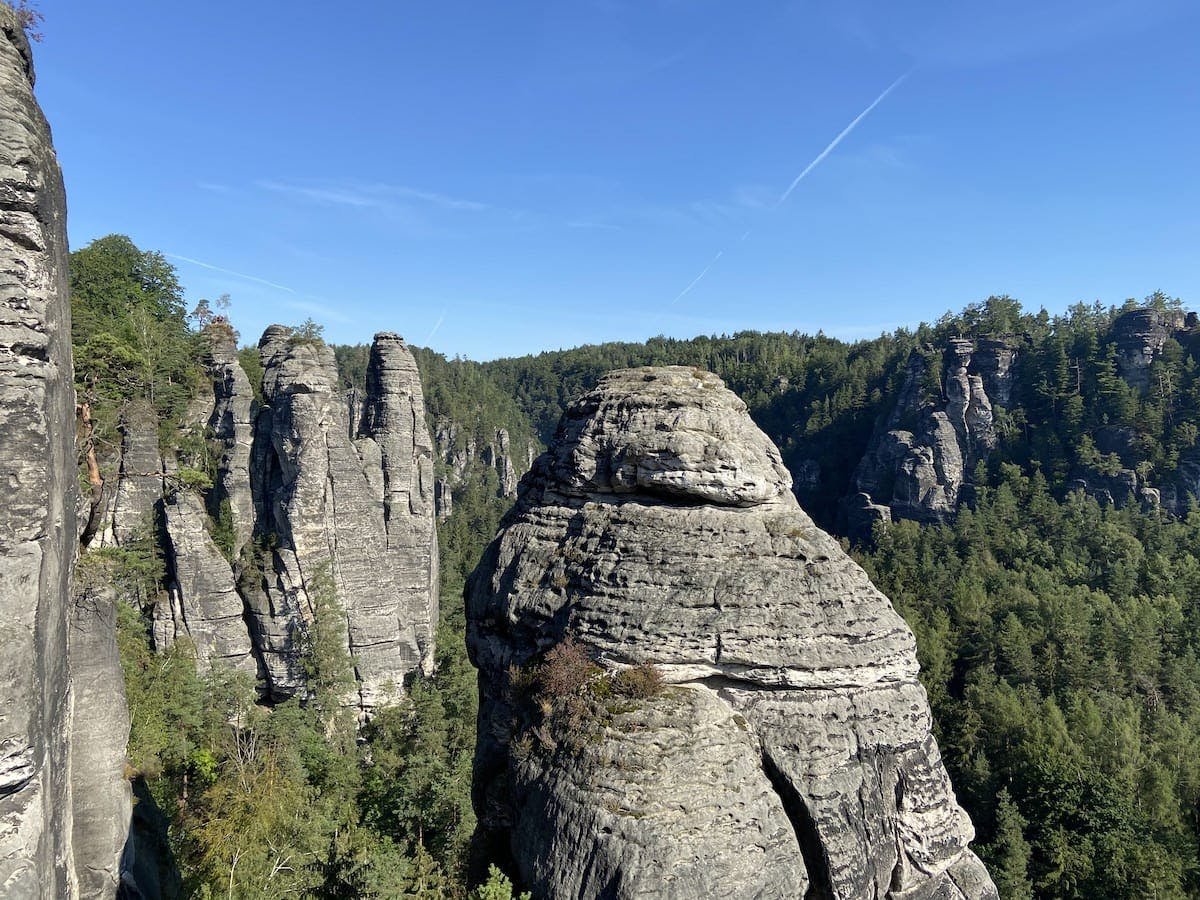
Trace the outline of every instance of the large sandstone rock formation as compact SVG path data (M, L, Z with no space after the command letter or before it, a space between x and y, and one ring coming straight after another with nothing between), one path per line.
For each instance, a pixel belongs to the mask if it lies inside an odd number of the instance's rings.
M468 648L480 672L481 701L474 798L482 832L495 850L510 853L520 878L541 898L705 897L979 898L996 896L987 874L967 846L974 830L955 799L935 743L910 630L858 567L797 505L779 453L715 375L673 366L613 372L567 410L553 443L523 482L517 504L468 586ZM569 635L607 672L649 662L672 686L661 694L612 700L602 673L578 691L571 716L555 718L544 698L531 707L521 685L542 658Z
M283 326L268 327L259 344L263 375L261 404L238 359L233 333L224 322L216 322L207 329L213 396L207 427L219 454L217 476L207 511L198 497L182 492L165 500L164 515L172 580L169 607L156 608L155 639L161 647L186 634L195 644L199 658L259 672L266 696L279 701L305 689L303 650L306 632L324 599L335 598L345 618L346 649L353 655L360 708L366 710L399 697L406 677L418 669L431 671L437 618L438 563L434 513L433 453L415 360L401 338L388 332L377 335L370 355L366 397L349 395L340 388L333 350L321 342L297 339ZM226 530L224 554L212 536L214 519Z
M9 898L112 896L116 890L117 862L129 816L129 791L121 769L128 726L120 673L112 647L110 607L101 599L91 606L73 597L71 569L76 556L78 495L74 447L74 415L63 186L48 127L32 94L33 72L29 46L10 6L0 5L0 474L5 492L0 508L0 772L0 895Z
M1119 374L1135 390L1144 391L1150 386L1150 367L1155 358L1160 354L1166 341L1185 328L1187 323L1187 315L1181 310L1163 310L1152 308L1129 310L1114 319L1111 337L1116 346L1116 356Z

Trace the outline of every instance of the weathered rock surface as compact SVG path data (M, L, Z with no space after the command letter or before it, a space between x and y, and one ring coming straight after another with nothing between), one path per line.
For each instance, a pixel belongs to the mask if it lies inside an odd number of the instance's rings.
M139 406L128 411L121 426L122 444L119 478L114 495L111 533L112 543L122 545L147 529L153 510L163 491L163 465L158 439L157 420L152 410Z
M1011 400L1021 340L1012 335L996 335L975 340L951 339L940 355L930 346L911 352L901 390L889 415L879 424L853 476L848 494L842 501L841 512L847 535L867 539L874 521L900 519L932 523L950 521L962 503L969 501L973 468L998 445L994 406L1005 407Z
M974 831L957 805L931 733L930 711L918 680L912 632L857 566L799 507L777 450L749 419L744 405L712 374L674 367L613 372L567 410L552 446L523 481L517 505L468 586L468 648L480 672L481 701L474 798L484 838L511 853L517 871L539 897L718 896L780 898L813 895L831 898L996 897L985 871L967 847ZM674 686L663 695L611 711L576 753L562 749L563 735L514 735L523 711L510 679L570 633L606 669L652 662Z
M972 360L974 367L982 378L984 391L993 404L1006 408L1010 405L1015 381L1015 369L1022 343L1017 336L1009 334L984 336L978 338Z
M951 519L960 502L960 492L967 479L973 457L994 442L991 406L983 390L981 376L969 375L970 343L956 340L946 352L944 370L938 375L946 396L929 397L925 390L931 366L939 363L931 350L915 351L909 357L902 389L889 418L880 424L854 474L850 494L841 506L849 535L858 538L870 537L869 525L879 518L876 507L887 507L890 519L909 519L929 523Z
M72 694L71 763L74 800L72 833L80 897L109 898L115 895L121 878L121 860L131 822L131 795L126 773L130 721L116 638L116 598L110 586L102 584L76 585L71 624L70 643Z
M809 883L800 847L782 801L762 767L756 741L731 707L711 690L697 688L646 701L642 708L617 713L598 741L586 743L566 765L561 757L532 754L514 767L514 791L519 795L511 838L528 861L529 880L540 896L567 897L597 896L675 898L734 896L727 867L712 864L740 851L747 857L737 896L803 897Z
M250 461L257 404L251 384L238 359L235 334L226 322L219 321L211 324L204 330L209 349L207 364L213 387L213 404L207 423L212 437L221 447L217 478L212 492L212 506L219 516L226 503L235 535L234 554L239 554L253 533L254 505L250 482Z
M156 620L154 636L157 649L164 649L183 636L193 643L201 672L215 662L255 675L257 669L244 617L244 603L237 591L230 565L215 544L208 530L209 518L200 499L191 493L181 492L165 500L163 505L171 573L168 588L171 616Z
M112 769L111 746L123 742L120 673L109 671L103 610L74 606L71 572L77 550L77 487L63 183L47 126L32 93L33 71L29 46L10 6L0 4L0 473L5 493L0 508L0 710L0 895L9 898L112 896L122 813L128 815L128 787ZM105 700L111 715L83 707L90 701L85 680L94 678L98 689L117 687Z
M432 666L433 632L437 618L437 559L433 512L432 444L424 420L419 381L411 354L396 335L379 334L372 350L364 412L357 436L350 433L348 405L338 386L333 350L321 343L292 340L286 330L273 325L259 342L264 368L263 405L258 414L250 470L261 571L241 580L272 696L286 697L303 687L299 642L319 603L318 592L336 598L345 613L348 651L354 656L360 704L367 709L400 695L406 675Z
M1186 323L1186 314L1180 310L1163 310L1149 308L1127 311L1113 321L1112 338L1116 345L1118 372L1129 385L1138 390L1145 390L1149 385L1151 362L1160 354L1165 343L1176 332L1183 329Z
M259 349L264 368L261 405L239 361L233 332L221 321L206 329L213 389L211 414L204 416L219 451L217 476L207 510L198 497L183 491L163 501L171 578L169 603L155 608L154 637L159 647L188 636L201 660L259 673L266 698L280 701L306 689L302 654L308 628L324 602L337 600L358 682L356 701L364 711L400 696L406 677L418 669L431 671L437 618L438 562L434 514L433 445L427 430L419 376L412 354L396 334L378 334L369 359L366 396L346 395L339 386L333 350L320 342L294 339L288 329L274 325L265 331ZM212 537L218 527L231 563Z
M399 615L415 637L417 655L409 661L417 663L427 672L431 671L434 640L438 617L439 572L438 549L434 520L435 492L432 440L427 427L420 375L413 356L399 335L384 331L375 336L367 371L367 395L359 435L364 462L368 457L369 441L378 447L382 464L386 558L384 564L393 571L399 594Z

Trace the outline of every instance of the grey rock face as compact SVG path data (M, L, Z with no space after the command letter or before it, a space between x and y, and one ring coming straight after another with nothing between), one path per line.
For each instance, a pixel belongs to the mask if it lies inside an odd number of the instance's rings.
M924 397L922 386L927 381L931 354L914 351L910 356L903 385L896 405L886 422L879 426L856 470L852 483L853 493L841 505L851 536L868 538L870 530L860 528L880 517L870 511L875 507L888 507L890 518L934 522L951 519L960 501L960 495L977 442L986 451L987 442L992 441L991 410L979 376L968 375L970 352L968 341L957 342L948 350L943 382L946 398L944 403ZM865 494L866 503L857 498Z
M198 663L202 671L214 662L255 674L256 666L247 629L243 617L244 605L235 585L231 567L209 535L207 524L208 517L200 499L193 495L181 492L163 503L172 576L168 591L172 615L168 627L155 628L155 643L161 650L181 637L186 637L194 643Z
M121 426L122 440L119 476L113 497L111 527L99 536L101 546L112 544L121 546L147 528L155 505L162 496L163 486L163 464L158 442L157 419L152 409L139 405L127 411Z
M326 583L346 614L348 649L354 658L362 708L370 708L398 696L407 674L432 665L433 631L436 621L437 561L433 514L432 444L425 426L419 381L412 355L396 335L379 334L372 350L364 412L357 436L350 433L348 405L339 390L333 351L322 344L291 340L286 330L273 325L259 342L264 366L264 404L258 415L251 459L251 484L257 520L256 532L262 539L261 577L242 577L241 588L251 612L271 694L284 698L303 687L298 641L315 611L314 584Z
M1121 314L1113 323L1112 337L1117 347L1117 361L1119 374L1132 387L1138 390L1145 390L1149 385L1150 365L1173 333L1185 327L1186 313L1177 310L1138 309Z
M723 896L804 897L809 884L800 847L782 801L762 767L757 742L732 708L713 691L698 686L644 702L641 708L618 712L598 742L585 744L569 762L558 756L533 753L513 766L513 792L516 797L513 839L527 861L530 883L541 897L646 897L687 899ZM731 883L729 867L714 863L736 854L746 856L740 882Z
M253 389L238 359L235 334L225 322L214 322L205 329L205 338L209 345L208 369L213 385L213 402L208 421L213 440L220 443L222 449L212 500L216 510L227 502L235 534L234 553L240 553L253 532L254 506L250 483L250 462L256 406Z
M116 598L107 585L76 585L70 635L71 685L73 713L71 735L73 810L73 841L80 898L110 898L115 895L121 878L120 863L131 822L131 793L125 770L130 721L125 696L124 681L116 640Z
M121 694L110 695L112 719L83 710L72 716L85 694L71 695L73 681L107 670L94 645L104 637L88 610L72 604L72 568L77 550L77 487L63 183L46 123L32 93L33 72L29 45L10 7L0 7L0 474L5 498L0 505L0 707L0 894L12 898L103 896L97 884L116 868L113 846L120 843L119 821L129 802L113 790L112 771L87 771L92 761L111 761L102 748L83 748L73 762L73 747L93 738L96 725L116 724L108 739L120 742ZM120 673L107 673L101 684L120 684Z
M1011 335L1000 335L978 340L950 339L939 361L931 346L911 353L903 385L888 419L881 421L854 475L850 494L842 501L841 510L849 535L865 539L884 508L888 511L887 519L910 519L927 523L948 521L969 498L970 478L976 464L998 446L994 405L1005 406L1011 399L1020 340ZM936 394L929 388L933 373ZM931 374L930 365L940 368Z
M375 336L367 372L367 393L364 416L358 433L363 444L372 440L379 449L383 473L386 564L393 570L399 593L399 615L415 633L419 663L427 673L431 670L434 638L438 619L439 566L436 533L434 522L435 488L433 469L433 443L427 427L420 377L414 357L399 335L383 331Z
M1200 498L1200 448L1193 448L1181 454L1174 478L1168 483L1160 487L1160 498L1162 506L1173 515L1180 517L1187 515L1190 504Z
M717 896L779 898L814 894L831 898L996 897L985 871L967 847L974 831L956 802L931 734L930 712L919 682L912 633L866 576L798 506L777 450L749 419L743 404L710 373L675 367L613 372L567 410L552 446L523 481L517 505L468 585L468 649L480 672L481 701L474 798L484 836L507 846L521 875L540 897ZM570 633L605 670L652 662L672 686L664 695L594 716L593 733L576 753L562 749L562 735L513 734L524 713L511 678Z
M1139 488L1139 479L1135 471L1130 469L1121 469L1112 475L1106 475L1093 471L1076 471L1067 486L1069 491L1080 490L1097 500L1100 504L1122 508L1132 500L1142 499L1142 492Z
M983 381L983 389L992 402L1001 407L1009 408L1015 375L1014 370L1019 354L1021 342L1015 335L1003 334L978 338L973 358L974 366Z
M434 427L436 454L443 467L444 475L438 479L441 485L436 490L436 507L439 520L448 518L453 507L453 491L471 479L476 462L496 471L498 482L497 495L506 498L515 498L520 477L532 467L537 448L532 442L515 450L508 428L496 427L488 440L478 440L458 423L440 416Z
M880 446L885 458L899 456L892 478L891 510L894 517L926 522L947 521L957 508L960 489L964 481L964 463L956 433L945 412L926 410L922 417L922 426L916 434L900 431L888 432Z

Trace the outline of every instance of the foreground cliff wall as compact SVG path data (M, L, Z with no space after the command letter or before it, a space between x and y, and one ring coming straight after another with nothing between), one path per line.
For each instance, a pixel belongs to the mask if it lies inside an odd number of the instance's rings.
M484 842L511 861L536 897L827 897L995 897L995 888L968 846L974 830L956 801L934 740L910 630L856 564L799 509L779 453L717 377L700 370L674 367L613 372L567 410L551 447L523 482L517 505L468 586L468 648L480 674L480 711L474 801ZM644 664L640 680L666 679L666 690L625 690L614 673ZM567 678L575 645L595 667L573 682Z
M74 448L74 413L63 184L47 125L33 96L33 73L29 47L10 7L0 4L0 472L6 493L0 508L0 740L0 895L11 898L112 896L116 892L117 860L128 824L129 791L121 770L128 724L112 642L112 623L102 608L74 601L71 574L77 548L75 515L78 497ZM94 693L89 687L115 688Z

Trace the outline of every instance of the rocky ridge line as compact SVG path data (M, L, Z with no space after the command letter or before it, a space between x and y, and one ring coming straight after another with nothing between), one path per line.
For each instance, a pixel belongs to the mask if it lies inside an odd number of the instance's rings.
M155 607L155 640L163 648L184 634L194 642L200 657L259 673L267 698L280 701L305 689L303 654L307 630L322 605L335 598L345 622L346 647L354 662L359 707L364 711L400 698L406 678L415 670L431 671L437 618L438 571L432 449L415 360L399 335L376 334L369 361L366 397L349 398L339 387L333 350L321 342L298 339L282 326L269 326L258 345L264 371L260 404L238 359L234 332L222 321L206 328L213 395L207 428L219 452L215 484L207 510L198 497L182 492L163 501L172 580L169 606ZM226 523L229 545L221 551L213 537L213 520Z

